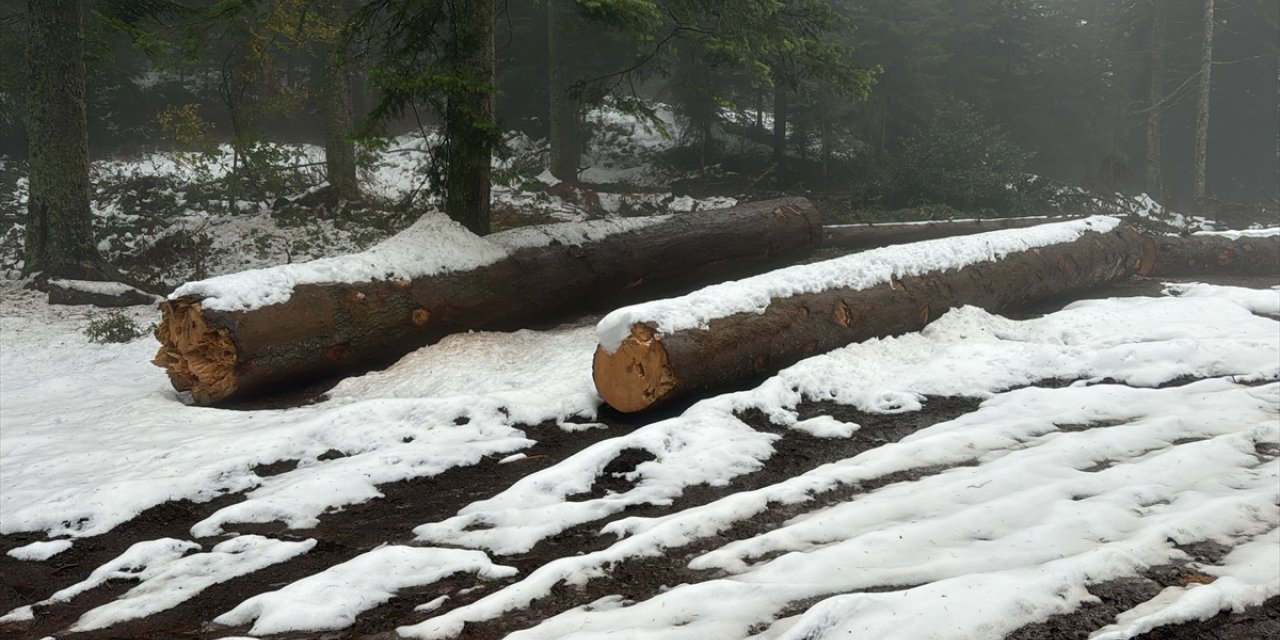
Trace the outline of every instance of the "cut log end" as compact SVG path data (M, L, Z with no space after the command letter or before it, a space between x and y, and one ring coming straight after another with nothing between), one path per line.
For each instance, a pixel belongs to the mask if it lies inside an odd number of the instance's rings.
M639 412L659 404L673 394L677 387L677 380L671 368L666 348L651 327L643 324L635 324L631 333L613 354L598 346L593 363L593 377L597 390L606 403L617 410L626 413Z
M1136 270L1136 274L1144 277L1150 274L1157 262L1158 250L1158 243L1151 236L1143 236L1142 241L1140 260Z
M165 369L175 389L182 391L191 391L193 397L199 404L212 404L229 397L235 393L237 386L236 370L237 356L235 345L228 336L227 330L209 327L204 320L200 303L186 300L175 300L161 303L162 318L155 335L162 345L152 363Z

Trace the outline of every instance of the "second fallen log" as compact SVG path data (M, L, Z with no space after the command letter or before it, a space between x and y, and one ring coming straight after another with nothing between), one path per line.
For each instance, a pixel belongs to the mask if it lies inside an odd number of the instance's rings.
M992 311L1014 309L1146 272L1154 261L1154 242L1113 218L1099 217L1069 222L958 238L949 238L857 254L819 263L792 267L737 282L712 286L682 297L619 309L602 320L598 328L600 343L594 358L593 375L598 393L611 407L626 412L642 411L689 392L777 371L809 356L868 339L918 330L953 306L974 305Z

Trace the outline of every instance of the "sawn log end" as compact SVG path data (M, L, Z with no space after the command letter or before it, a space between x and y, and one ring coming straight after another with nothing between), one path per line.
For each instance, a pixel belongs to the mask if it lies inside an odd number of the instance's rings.
M626 413L640 412L659 404L672 395L679 384L671 368L667 351L660 338L652 327L644 324L635 324L631 333L612 354L601 347L597 348L593 362L593 378L598 392L603 400L616 410Z
M162 317L155 334L161 345L153 363L165 369L174 388L179 391L191 391L194 400L201 405L213 404L232 396L237 390L237 350L226 329L210 326L205 320L200 302L188 299L163 301L159 306Z

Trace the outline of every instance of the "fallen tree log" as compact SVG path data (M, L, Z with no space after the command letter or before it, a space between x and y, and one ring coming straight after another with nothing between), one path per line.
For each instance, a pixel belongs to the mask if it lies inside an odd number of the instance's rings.
M908 222L828 225L823 227L823 247L863 250L940 238L974 234L1006 229L1018 229L1065 221L1078 218L1070 216L1036 217L948 220L917 222Z
M1254 235L1227 236L1223 235L1196 234L1187 236L1162 235L1153 237L1156 247L1155 261L1149 275L1156 277L1188 277L1204 275L1271 275L1280 276L1280 235L1259 236Z
M820 242L821 221L815 208L803 197L743 204L728 209L650 220L601 221L594 226L556 225L513 230L481 240L472 236L458 240L473 243L473 253L490 254L486 263L463 269L410 278L396 277L359 282L321 282L293 285L280 293L245 295L280 279L298 281L299 269L315 263L293 265L187 285L160 306L162 318L156 333L161 346L154 362L166 370L174 387L204 405L270 392L326 376L370 370L452 333L469 330L518 328L555 314L600 308L645 296L671 295L701 284L757 273L788 263L811 252ZM305 273L340 271L349 268L325 263ZM361 254L350 258L363 269Z
M723 386L729 382L774 372L804 358L859 341L918 330L953 306L974 305L992 311L1016 308L1146 272L1154 262L1153 243L1131 227L1121 225L1113 218L1093 218L1021 231L1007 231L966 238L952 238L863 253L782 270L738 282L710 287L675 300L656 301L616 311L602 320L598 328L601 343L594 356L593 375L598 393L611 407L624 412L643 411L690 391Z

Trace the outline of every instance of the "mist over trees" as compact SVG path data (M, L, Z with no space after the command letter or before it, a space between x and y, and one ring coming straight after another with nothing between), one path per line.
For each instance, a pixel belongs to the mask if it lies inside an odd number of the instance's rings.
M282 141L323 145L325 189L317 197L330 204L360 202L359 156L390 134L418 131L432 138L433 161L422 185L448 214L480 234L490 230L491 156L504 154L503 135L512 130L545 141L545 166L556 180L578 186L583 152L596 134L584 114L601 105L652 118L662 103L679 117L679 145L665 161L698 172L733 170L746 177L734 189L834 193L862 207L896 208L936 204L999 214L1035 212L1022 186L1031 175L1100 192L1148 193L1179 210L1207 214L1222 206L1275 207L1280 194L1280 5L1262 0L1223 4L1207 0L547 0L542 2L478 0L94 0L55 3L34 0L5 6L0 24L0 143L4 157L30 161L32 220L85 209L81 193L88 158L62 156L78 140L71 111L56 117L59 136L46 135L57 104L48 87L72 87L81 58L89 156L104 159L154 149L197 150L225 142L234 150L235 168L219 185L230 204L295 197L308 188L291 172ZM40 270L44 224L31 224L29 270ZM70 27L45 35L53 19L83 23L82 38ZM724 142L731 136L771 149L767 156ZM97 260L86 247L73 261ZM66 186L47 196L51 178Z

